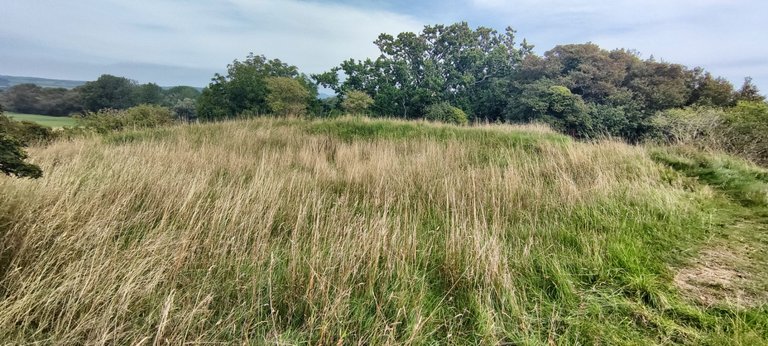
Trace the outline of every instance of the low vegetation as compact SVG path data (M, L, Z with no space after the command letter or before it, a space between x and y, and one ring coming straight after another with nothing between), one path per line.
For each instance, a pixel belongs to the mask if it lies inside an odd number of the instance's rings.
M6 112L5 115L14 120L20 121L24 121L33 122L43 126L56 129L61 128L68 127L72 127L76 126L76 119L72 117L54 116L50 116L34 114L22 114L18 113Z
M0 339L1 343L125 344L148 343L413 344L763 344L768 342L768 309L764 296L765 270L744 263L765 263L764 205L766 171L743 161L684 148L631 146L615 141L578 142L538 125L460 127L420 122L350 118L327 120L261 118L237 121L124 131L30 148L30 155L47 174L37 181L0 177L0 238ZM739 260L730 262L741 278L707 288L687 279L706 270L695 265L714 248ZM731 237L749 240L752 251L739 251ZM744 292L742 300L727 299L735 285Z

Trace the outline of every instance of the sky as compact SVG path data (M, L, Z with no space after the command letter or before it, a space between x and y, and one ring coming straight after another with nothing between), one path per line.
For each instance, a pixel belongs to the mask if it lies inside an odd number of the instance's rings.
M594 42L606 49L624 48L638 50L643 57L701 67L740 86L746 76L751 76L764 95L768 90L767 0L462 0L356 0L0 0L0 75L9 75L81 80L93 80L105 73L128 77L142 83L152 82L165 86L179 85L206 86L215 73L225 73L227 65L235 59L243 59L251 52L298 66L303 73L315 73L325 71L347 59L375 58L379 54L373 42L380 33L418 32L426 25L466 21L473 27L484 26L501 30L510 25L541 54L559 44Z

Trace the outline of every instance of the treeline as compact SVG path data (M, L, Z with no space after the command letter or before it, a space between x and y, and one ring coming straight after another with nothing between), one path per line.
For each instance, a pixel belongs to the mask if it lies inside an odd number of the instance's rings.
M251 54L243 61L235 61L229 65L227 75L216 75L198 100L197 110L201 119L219 119L242 115L256 115L274 112L268 101L275 78L293 81L293 91L304 90L293 97L294 111L299 114L330 115L353 111L379 116L409 118L462 119L453 108L465 114L470 122L544 122L561 131L578 138L598 138L609 136L636 142L660 135L654 117L662 111L692 107L734 108L739 102L765 102L763 97L748 77L738 90L728 81L703 70L654 59L642 59L637 52L624 49L608 51L591 43L556 46L539 57L528 42L517 43L515 31L510 28L503 32L481 27L473 30L465 22L451 25L426 26L420 33L406 32L397 35L381 34L375 42L381 53L377 59L348 60L327 72L308 76L279 60ZM323 100L315 98L319 86L335 90L336 97ZM433 116L436 109L445 110L440 116Z
M22 84L13 86L0 93L0 102L6 110L13 112L61 116L98 111L102 109L125 109L142 104L160 105L171 108L178 107L183 107L194 110L194 102L201 93L197 89L187 86L181 86L165 89L153 83L139 84L129 79L105 74L94 81L88 82L81 86L72 89L58 88L46 88L31 84Z

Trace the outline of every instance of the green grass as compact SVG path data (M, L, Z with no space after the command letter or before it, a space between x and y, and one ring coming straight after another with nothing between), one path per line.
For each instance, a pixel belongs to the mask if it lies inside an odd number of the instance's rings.
M459 127L419 122L343 118L329 120L259 119L133 131L65 141L30 149L31 158L43 168L46 177L36 181L0 178L0 230L7 245L0 249L0 343L118 344L155 343L296 344L464 344L567 345L622 344L760 345L768 343L768 307L764 304L736 305L723 301L705 305L676 284L676 272L699 263L707 249L730 249L739 256L741 242L751 246L739 270L750 278L743 287L750 295L764 291L767 215L759 202L765 171L735 159L683 152L670 148L642 148L614 142L582 143L540 128L501 126Z
M51 116L32 114L23 114L19 113L5 112L4 114L16 120L21 121L29 121L34 122L47 127L56 128L69 127L73 127L77 125L75 119L70 117Z

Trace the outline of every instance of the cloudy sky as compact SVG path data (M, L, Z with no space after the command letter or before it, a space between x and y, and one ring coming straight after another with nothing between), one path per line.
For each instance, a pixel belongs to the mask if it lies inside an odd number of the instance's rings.
M143 83L154 82L163 85L205 86L215 72L223 72L232 59L242 59L250 52L280 59L308 73L321 72L348 58L376 57L378 52L372 42L382 32L395 34L404 31L417 31L428 24L468 21L471 26L487 26L499 29L512 26L521 38L527 38L540 54L558 44L593 42L607 49L626 48L638 50L643 56L702 67L740 86L745 76L751 76L764 94L768 91L768 46L766 42L768 1L757 0L407 0L72 0L0 0L0 74L83 80L93 80L103 73L125 76Z

